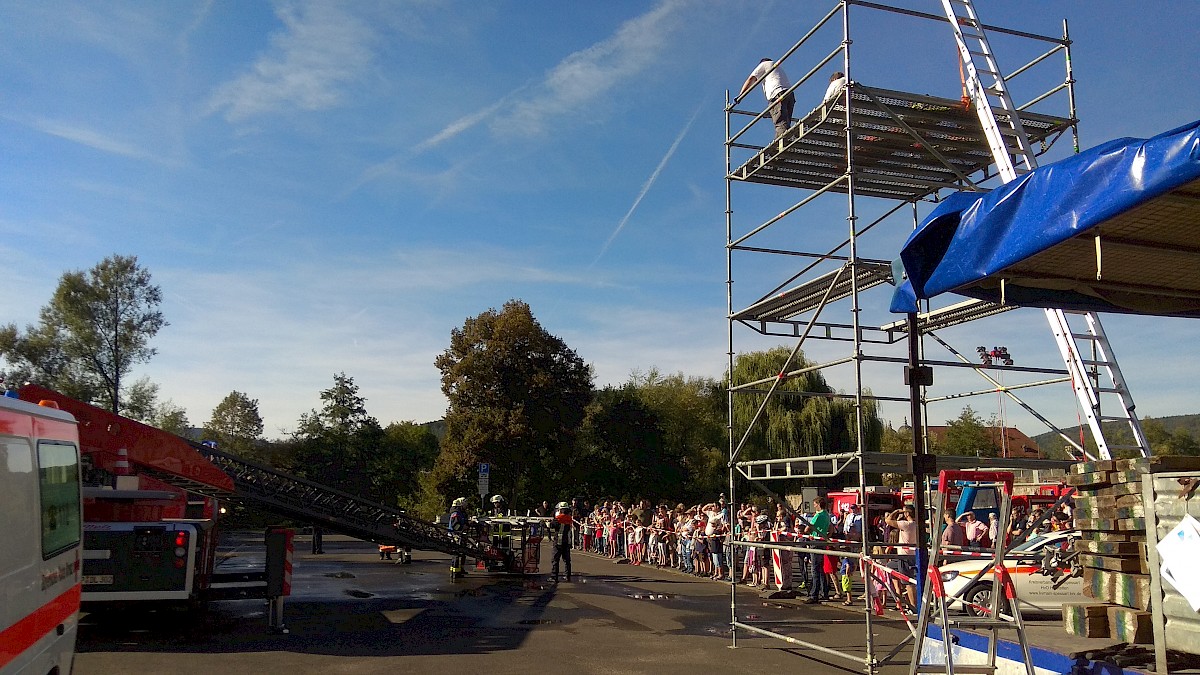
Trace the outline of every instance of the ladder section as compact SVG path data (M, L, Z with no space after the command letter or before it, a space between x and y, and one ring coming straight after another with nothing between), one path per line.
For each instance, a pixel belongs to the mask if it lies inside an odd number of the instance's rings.
M1071 377L1075 395L1086 416L1101 459L1111 459L1113 449L1129 449L1144 457L1151 453L1134 410L1135 406L1097 315L1091 312L1084 313L1089 328L1086 334L1073 333L1063 310L1046 309L1045 313L1056 342ZM1002 74L997 64L971 0L941 0L951 25L966 69L967 88L982 125L1001 179L1006 183L1016 178L1018 174L1012 160L1014 154L1020 158L1026 170L1036 169L1037 163ZM1134 438L1133 445L1113 446L1105 439L1102 422L1120 420L1128 425ZM1120 403L1114 416L1101 415L1100 393L1116 394ZM1091 341L1093 359L1083 359L1078 348L1077 338ZM1100 369L1105 372L1113 387L1101 389L1097 382ZM1007 118L1003 128L992 108L990 95ZM1005 142L1005 135L1014 137L1017 147L1014 151ZM987 76L993 83L985 86L980 76ZM981 66L974 63L977 57L983 62Z
M966 85L968 93L980 119L998 170L1005 183L1013 179L1018 175L1011 156L1016 155L1026 171L1036 168L1033 149L1021 123L1020 117L989 44L982 23L979 19L970 0L942 0L943 7L951 24L966 72ZM1002 126L993 109L993 105L1003 110L1006 117ZM1012 148L1006 141L1006 136L1011 137L1016 147ZM983 77L991 81L984 85Z
M1096 442L1099 459L1112 459L1115 450L1128 450L1140 457L1149 457L1150 448L1134 410L1135 406L1105 333L1094 313L1077 313L1083 316L1087 324L1086 332L1076 332L1071 328L1066 311L1047 309L1046 314L1061 355L1069 371L1074 392ZM1113 444L1108 442L1103 431L1104 422L1121 422L1127 426L1133 439L1133 444ZM1108 399L1116 402L1114 406L1102 407L1101 394L1106 394ZM1105 383L1112 386L1101 386L1102 375Z
M251 503L277 515L297 519L347 535L380 543L437 551L453 555L466 555L477 559L494 560L503 559L503 554L489 544L412 517L399 509L368 500L224 453L205 445L188 441L194 448L233 479L236 493L221 496Z
M960 592L964 593L979 579L990 573L992 577L990 597L986 607L978 607L979 617L950 615L951 605L960 604L963 609L967 608L966 600L956 595L947 597L939 568L957 550L948 550L941 542L940 529L944 514L954 514L949 497L955 488L975 487L974 495L984 491L994 491L999 511L998 533L1008 532L1014 474L1010 472L988 471L943 471L939 475L930 536L931 540L928 574L922 590L919 619L909 674L926 673L964 674L969 673L997 673L997 646L1000 630L1014 630L1021 651L1027 675L1035 675L1019 604L1011 579L1005 566L1006 546L1005 537L999 536L992 544L990 560ZM964 628L984 633L988 640L987 662L983 664L956 664L955 642L951 632L952 628ZM928 628L932 622L940 627L942 645L940 662L923 658ZM962 489L960 498L967 499L968 490Z

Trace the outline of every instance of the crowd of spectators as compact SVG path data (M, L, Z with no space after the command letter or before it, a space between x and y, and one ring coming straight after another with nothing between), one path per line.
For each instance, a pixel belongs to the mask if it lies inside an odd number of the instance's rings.
M657 504L644 499L627 503L609 499L593 506L578 498L572 504L577 531L574 544L584 551L637 565L652 565L715 580L735 582L766 589L775 581L771 570L775 548L730 545L732 540L759 542L803 540L823 552L801 553L795 561L790 554L781 559L797 571L796 588L807 592L809 602L841 601L852 605L855 576L866 568L869 582L863 592L883 596L873 589L887 587L902 607L911 608L916 602L910 548L916 541L916 515L911 504L886 513L862 514L858 504L847 504L835 510L821 497L814 499L804 513L774 502L763 504L743 503L732 509L724 495L707 504ZM941 543L969 551L988 549L998 536L999 518L990 512L986 523L969 510L957 518L949 514L931 536L939 536ZM1072 527L1071 510L1069 500L1046 518L1043 508L1024 509L1015 506L1010 516L1010 535L1016 535L1031 527L1038 533ZM859 550L864 532L869 534L873 556L880 556L879 564L862 569L855 558L837 555L838 551Z

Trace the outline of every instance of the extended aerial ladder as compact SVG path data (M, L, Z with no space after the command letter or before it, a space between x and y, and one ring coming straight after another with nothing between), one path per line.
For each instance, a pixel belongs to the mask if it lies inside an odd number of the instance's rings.
M353 495L329 486L276 470L115 414L36 385L27 385L21 389L22 396L34 400L50 399L76 417L84 429L100 438L109 438L108 444L119 444L136 471L174 487L202 496L248 504L285 518L291 518L346 535L379 543L468 556L483 560L501 560L505 555L489 543L472 538L469 533L457 533L413 517L402 510ZM120 496L120 492L109 490L94 493ZM108 449L83 447L85 451Z
M1044 309L1057 345L1068 370L1075 395L1095 441L1099 458L1111 459L1114 450L1130 450L1143 457L1150 455L1150 449L1135 411L1135 405L1106 335L1096 314L1091 312L1069 312L1059 309ZM971 0L942 0L943 7L952 27L965 70L966 89L980 120L1000 177L1006 183L1037 167L1035 154L1021 122L1020 111L1014 103ZM1121 422L1128 426L1133 439L1133 444L1115 445L1107 442L1103 426L1104 422ZM1117 399L1114 414L1102 413L1101 395ZM1068 320L1068 314L1081 315L1087 326L1081 331L1074 330ZM1085 446L1080 444L1075 447L1080 456L1090 456ZM1111 386L1101 386L1102 376Z
M399 509L369 500L225 453L200 443L185 441L232 478L235 491L224 498L253 505L281 516L300 520L346 535L379 543L437 551L453 555L463 555L482 560L499 560L503 554L489 544L414 517ZM167 477L161 477L166 482L172 481Z

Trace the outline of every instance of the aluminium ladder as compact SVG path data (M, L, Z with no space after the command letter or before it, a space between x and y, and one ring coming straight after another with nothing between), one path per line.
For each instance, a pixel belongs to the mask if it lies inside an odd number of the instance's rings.
M990 558L976 574L973 580L963 586L958 595L947 597L939 567L956 553L943 548L939 534L943 514L952 513L949 502L951 492L956 485L969 484L982 489L995 490L1000 498L996 500L999 511L998 533L1008 532L1014 478L1011 472L989 471L943 471L939 474L937 496L930 535L932 540L928 570L920 601L920 612L909 675L924 673L971 674L993 674L997 672L997 646L1001 629L1015 631L1023 659L1026 675L1035 675L1020 608L1009 572L1005 566L1005 558L1008 552L1004 537L998 536L988 553ZM988 642L986 663L960 663L956 658L951 628L964 628L983 632ZM973 594L972 589L990 572L994 579L982 582L991 586L986 606L975 607L981 616L952 616L949 611L954 603L965 609L969 604L966 594ZM924 657L928 627L933 622L940 627L942 648L933 650L927 663Z
M1129 450L1142 458L1150 455L1150 448L1135 412L1135 404L1119 368L1111 346L1096 314L1092 312L1073 312L1086 316L1087 332L1074 332L1063 309L1044 309L1045 315L1071 378L1072 386L1096 444L1099 459L1112 459L1112 450ZM1000 177L1006 183L1037 166L1033 150L1023 128L1018 110L1013 101L971 0L942 0L942 5L951 24L965 69L967 91L979 117ZM1133 444L1114 445L1107 442L1103 428L1105 421L1124 422L1132 432ZM1106 415L1101 413L1101 394L1113 395L1119 400L1114 414ZM1076 446L1081 455L1094 460L1081 444ZM1100 387L1101 372L1107 376L1108 387ZM1021 171L1013 161L1014 155L1020 161ZM1002 118L996 115L997 108L1002 112ZM984 76L992 83L984 85ZM1081 351L1080 340L1086 346ZM983 63L977 66L976 57Z

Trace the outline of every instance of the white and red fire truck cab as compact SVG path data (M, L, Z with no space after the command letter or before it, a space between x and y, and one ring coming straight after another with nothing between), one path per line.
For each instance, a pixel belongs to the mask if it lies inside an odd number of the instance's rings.
M0 673L42 674L71 672L79 614L81 587L81 523L80 454L76 419L57 409L0 395L0 512L4 518L4 541L0 548Z

